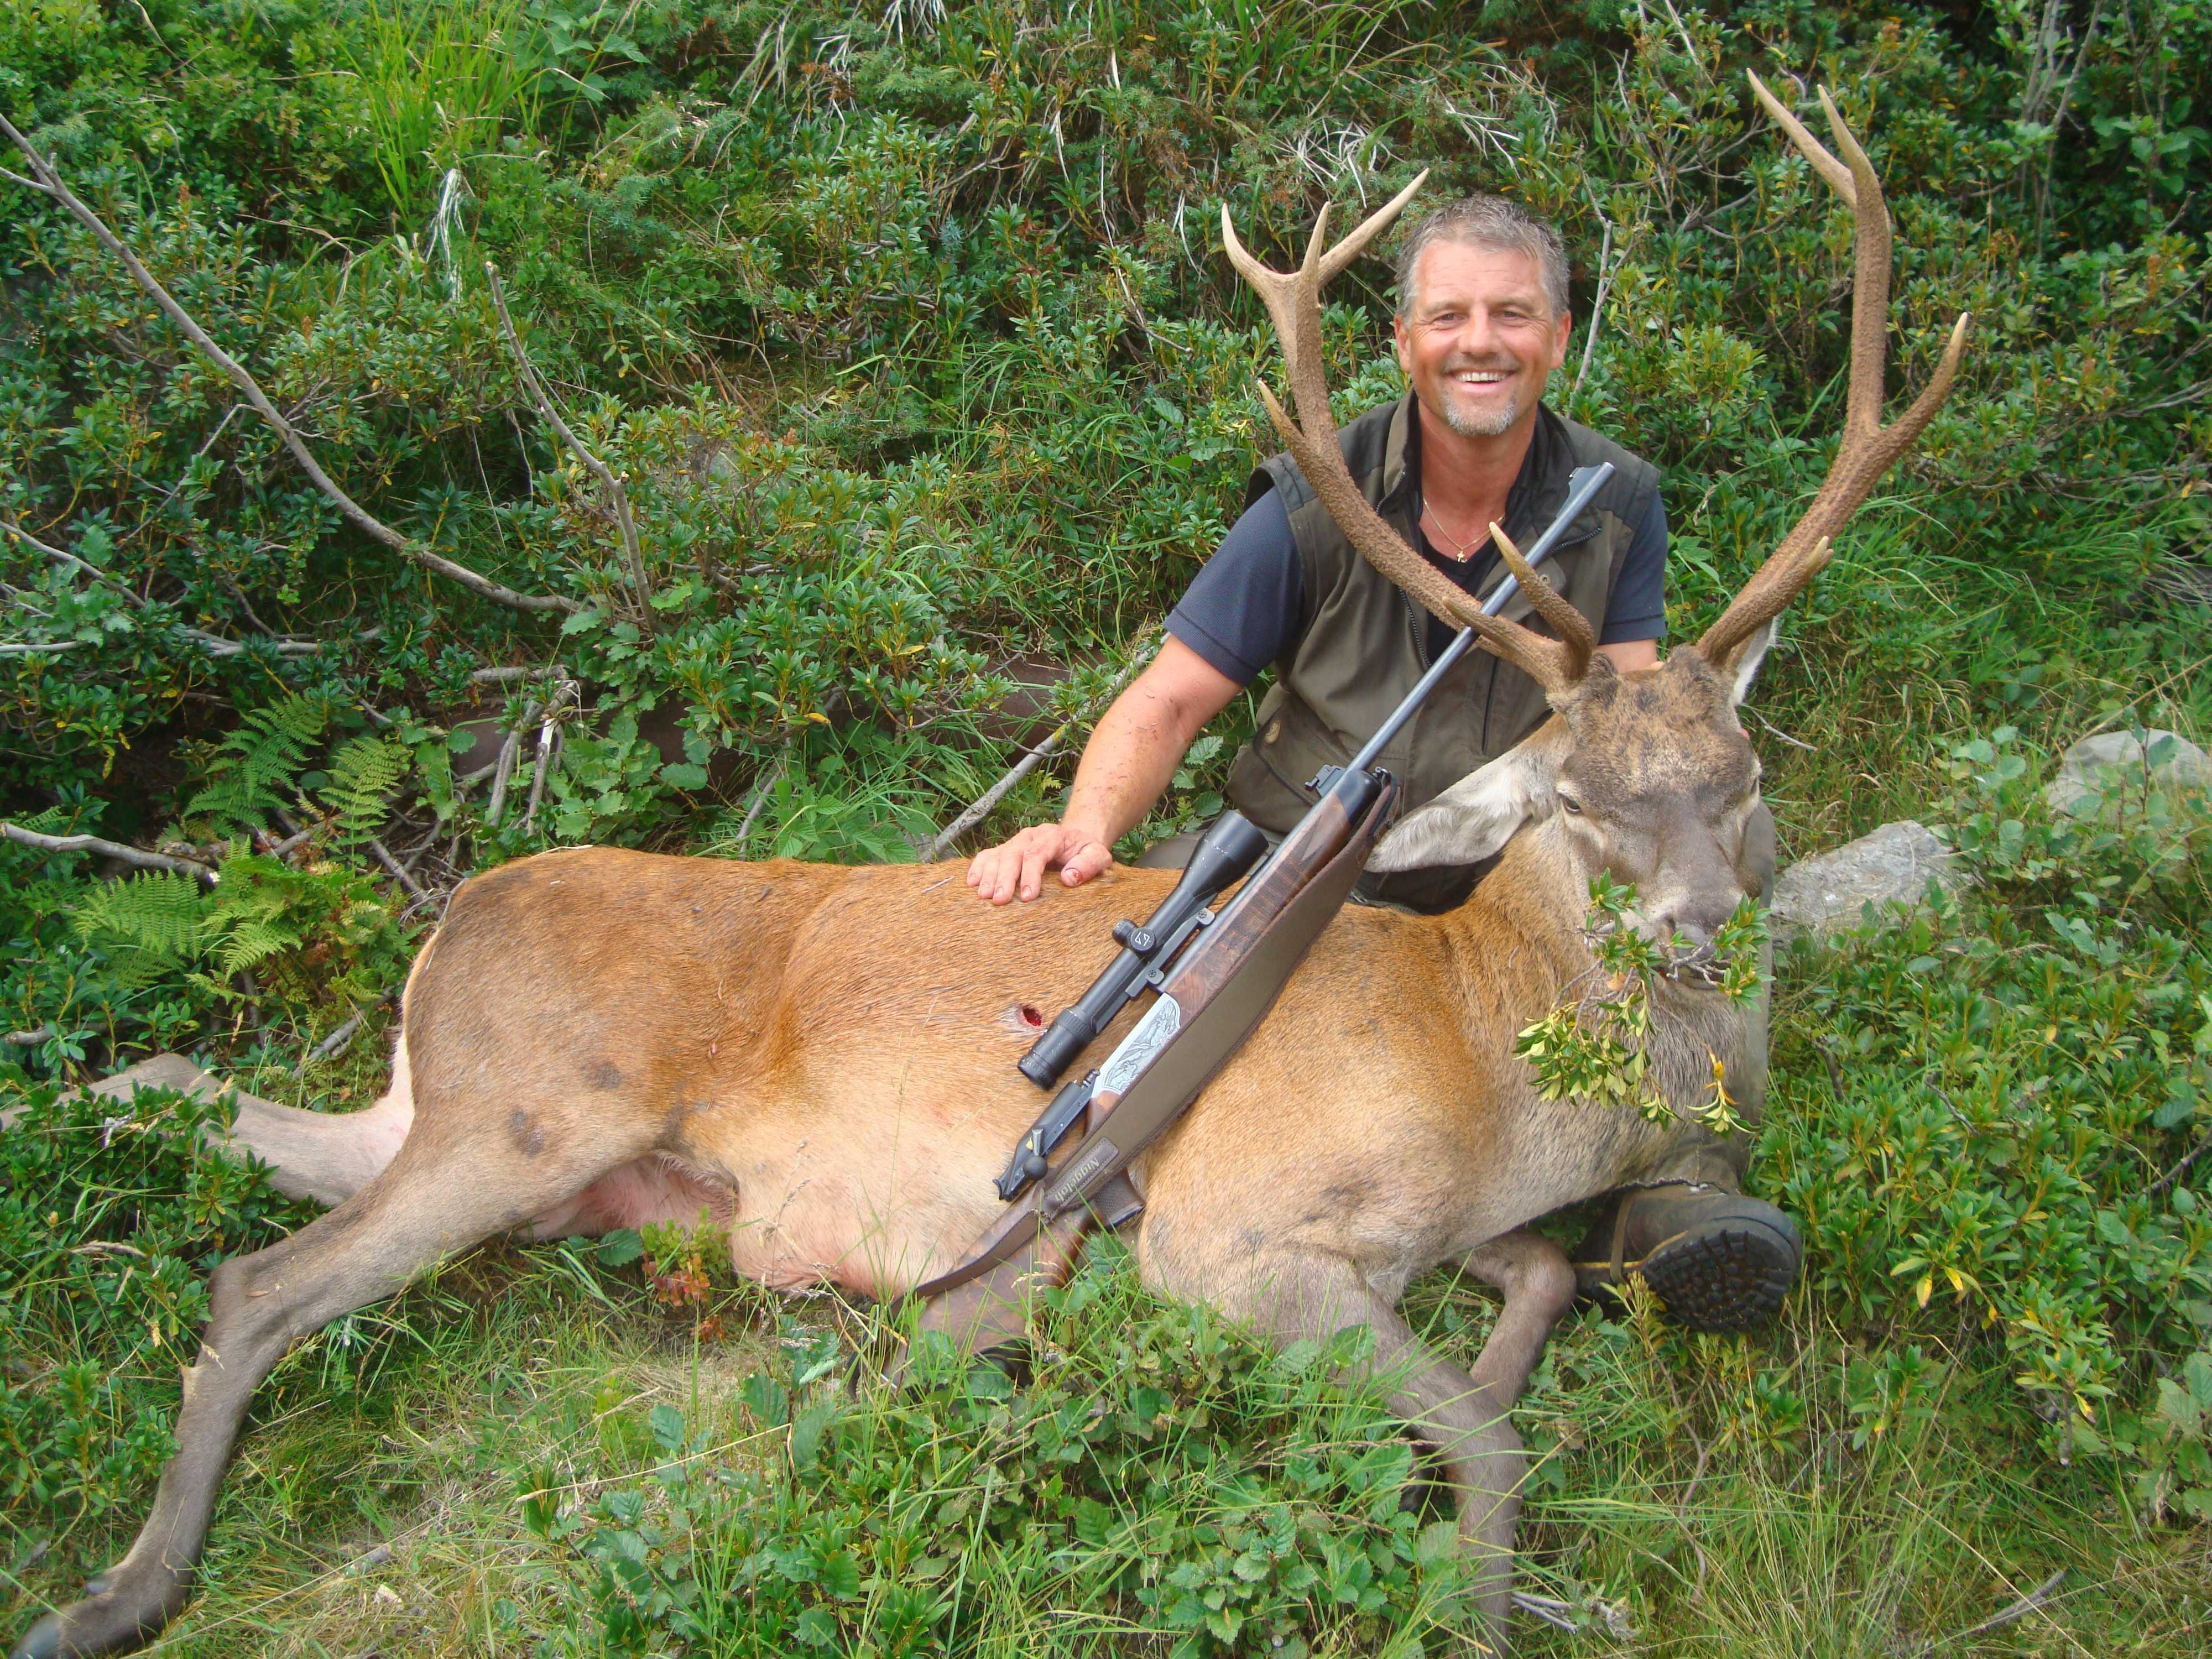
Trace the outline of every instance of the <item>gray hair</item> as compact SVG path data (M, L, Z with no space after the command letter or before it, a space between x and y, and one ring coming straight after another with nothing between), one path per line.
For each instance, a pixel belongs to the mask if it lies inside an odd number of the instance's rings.
M1560 236L1550 223L1513 201L1495 195L1478 194L1439 207L1426 216L1407 236L1399 252L1397 266L1398 315L1409 316L1413 307L1414 270L1420 254L1435 243L1448 242L1524 253L1538 260L1554 319L1566 315L1571 305L1569 264Z

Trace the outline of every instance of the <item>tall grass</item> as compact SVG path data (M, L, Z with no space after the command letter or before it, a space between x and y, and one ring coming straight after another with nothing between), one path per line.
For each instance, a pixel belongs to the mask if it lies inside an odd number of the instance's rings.
M374 164L395 212L405 222L422 210L438 178L465 158L494 145L503 129L528 136L537 129L544 66L532 45L521 0L369 0L345 55L365 94Z

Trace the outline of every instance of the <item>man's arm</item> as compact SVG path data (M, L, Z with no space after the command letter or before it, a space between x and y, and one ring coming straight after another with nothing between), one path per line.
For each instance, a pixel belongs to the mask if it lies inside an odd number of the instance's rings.
M1196 734L1236 696L1241 684L1214 667L1183 642L1170 635L1155 659L1108 709L1084 750L1060 823L1031 827L974 857L966 880L980 896L1002 905L1017 896L1028 902L1039 896L1045 870L1059 867L1064 884L1076 886L1109 867L1114 842L1141 820L1161 795Z
M1640 523L1632 528L1630 543L1615 577L1609 598L1607 620L1597 647L1623 672L1655 667L1659 661L1659 642L1665 631L1665 574L1668 530L1662 497L1654 490Z

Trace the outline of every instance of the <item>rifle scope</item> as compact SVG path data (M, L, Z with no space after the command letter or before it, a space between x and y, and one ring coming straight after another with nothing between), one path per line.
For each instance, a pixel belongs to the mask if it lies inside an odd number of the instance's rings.
M1125 920L1116 924L1112 935L1123 949L1077 1001L1058 1015L1018 1064L1021 1073L1040 1089L1050 1090L1062 1073L1159 971L1200 923L1200 913L1223 888L1247 875L1269 848L1265 833L1235 811L1224 812L1205 831L1177 886L1141 927Z

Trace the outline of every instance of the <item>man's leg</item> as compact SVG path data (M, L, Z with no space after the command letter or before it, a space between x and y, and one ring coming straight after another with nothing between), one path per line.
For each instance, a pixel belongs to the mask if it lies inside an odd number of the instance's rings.
M1766 1018L1771 977L1771 946L1765 951L1758 1002L1747 1016L1753 1076L1729 1081L1745 1129L1722 1139L1696 1124L1682 1124L1667 1153L1649 1176L1614 1194L1573 1255L1580 1290L1595 1298L1618 1294L1632 1277L1642 1277L1676 1322L1701 1331L1736 1331L1763 1322L1777 1312L1802 1263L1802 1246L1794 1223L1778 1207L1743 1194L1741 1184L1765 1093ZM1743 873L1747 887L1762 897L1771 892L1776 862L1772 821L1762 803L1747 829Z
M1165 838L1147 847L1133 862L1133 867L1158 869L1185 869L1197 848L1203 832L1188 832Z

